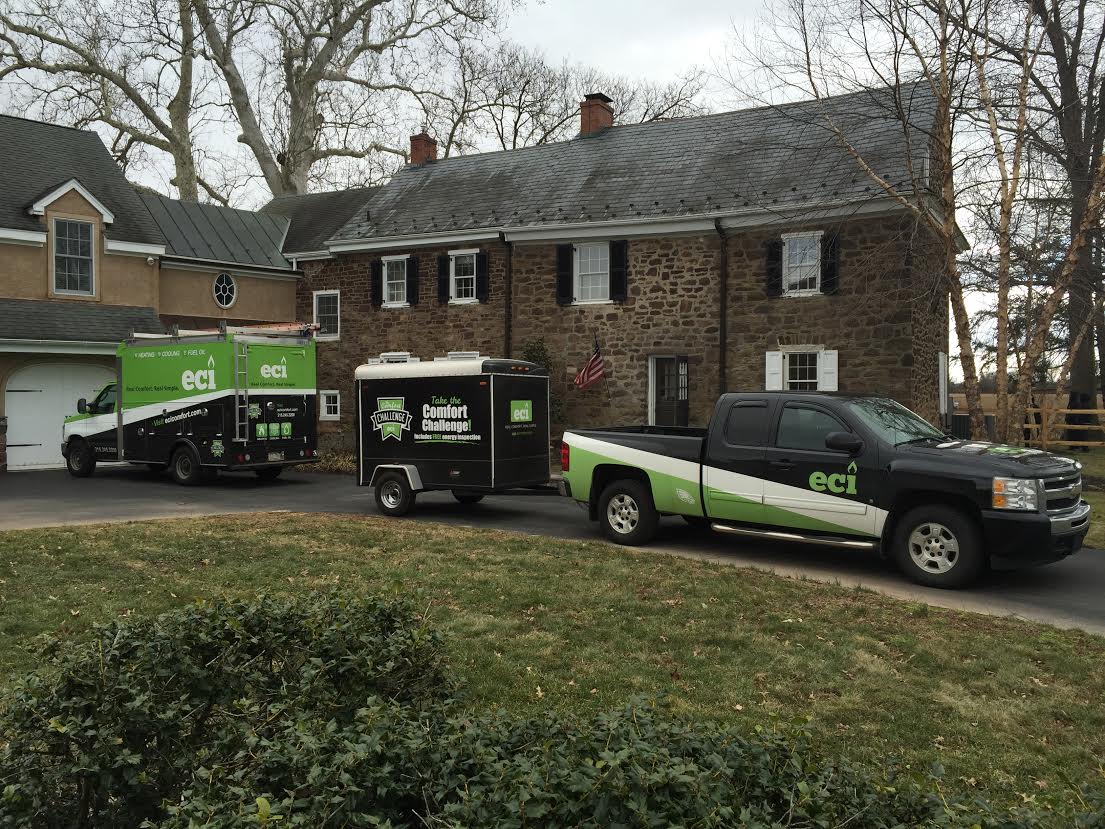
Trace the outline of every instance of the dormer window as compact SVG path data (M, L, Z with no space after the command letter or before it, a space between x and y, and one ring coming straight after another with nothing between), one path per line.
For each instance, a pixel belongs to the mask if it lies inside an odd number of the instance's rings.
M94 296L94 280L93 227L92 223L68 219L55 219L53 224L54 234L54 293Z

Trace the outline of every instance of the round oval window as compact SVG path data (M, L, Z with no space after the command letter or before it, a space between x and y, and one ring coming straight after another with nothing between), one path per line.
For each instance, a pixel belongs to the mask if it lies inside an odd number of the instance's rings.
M213 288L214 298L217 304L223 308L228 308L232 306L236 299L236 284L232 276L228 273L222 272L215 277Z

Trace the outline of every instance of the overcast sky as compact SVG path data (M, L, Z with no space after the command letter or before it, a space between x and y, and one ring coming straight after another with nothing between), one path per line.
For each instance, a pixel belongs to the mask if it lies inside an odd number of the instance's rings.
M762 0L547 0L542 3L530 3L516 11L507 30L507 38L544 50L547 55L593 66L605 72L661 82L671 80L693 66L709 68L722 56L733 25L744 28L754 22Z

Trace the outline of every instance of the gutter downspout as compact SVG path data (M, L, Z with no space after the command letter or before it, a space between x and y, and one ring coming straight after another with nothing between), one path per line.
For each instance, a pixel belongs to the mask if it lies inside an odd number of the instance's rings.
M513 242L507 240L505 232L499 231L500 241L506 246L505 280L504 321L504 357L508 358L512 357L513 277Z
M718 367L718 393L719 397L727 392L728 309L728 278L729 274L728 257L728 239L722 227L720 218L715 218L714 223L715 230L718 235L720 243L719 292L719 344Z

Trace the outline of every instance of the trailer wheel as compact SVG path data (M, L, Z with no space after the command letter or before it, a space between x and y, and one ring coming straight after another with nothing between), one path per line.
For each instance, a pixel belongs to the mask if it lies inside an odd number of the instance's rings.
M377 507L381 513L393 517L400 517L406 515L414 505L415 495L411 489L405 475L398 473L388 473L381 476L375 487L375 499Z
M467 505L478 503L483 500L485 494L479 493L467 492L455 489L451 491L453 496L459 503Z
M68 448L68 455L66 459L67 468L70 474L75 477L89 477L94 471L96 464L96 460L91 447L85 440L77 438L71 441Z
M656 534L659 518L648 488L637 480L626 479L613 482L604 489L599 500L599 520L604 533L609 540L619 544L634 546L648 543Z
M172 457L170 467L173 480L180 485L191 486L199 484L205 477L197 455L190 447L182 446L175 451Z
M263 481L272 481L278 478L281 474L283 470L283 467L276 466L278 467L267 467L255 470L255 473L258 478Z

